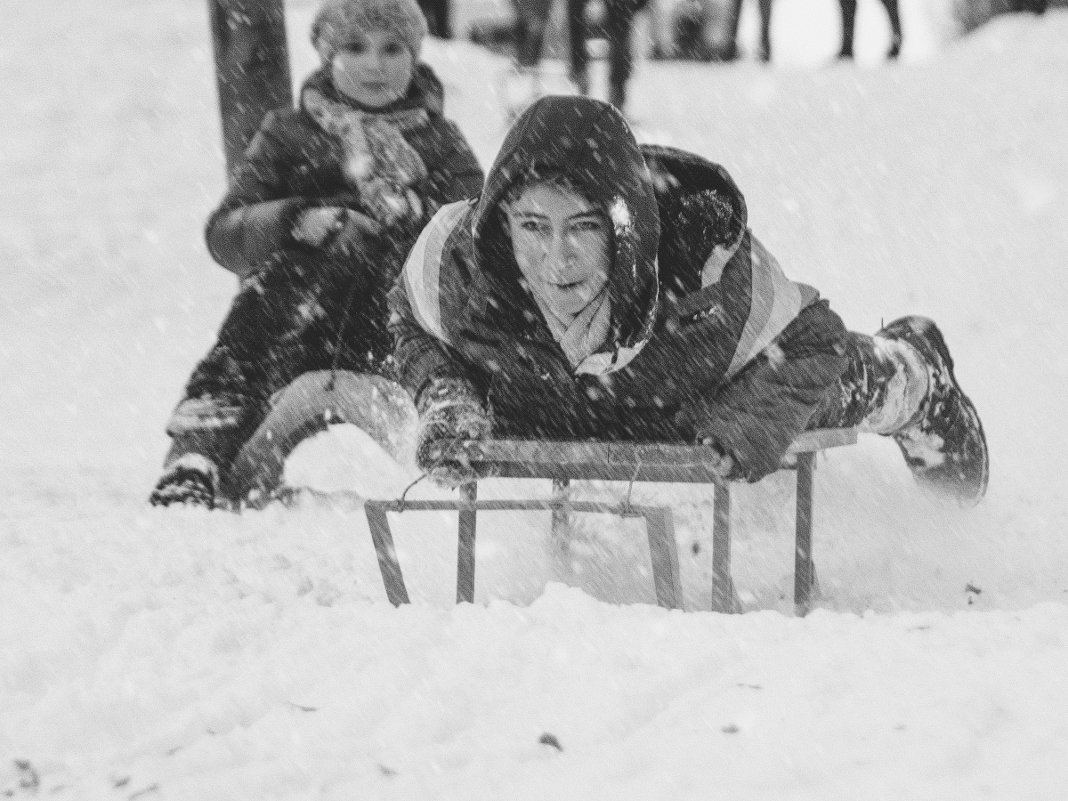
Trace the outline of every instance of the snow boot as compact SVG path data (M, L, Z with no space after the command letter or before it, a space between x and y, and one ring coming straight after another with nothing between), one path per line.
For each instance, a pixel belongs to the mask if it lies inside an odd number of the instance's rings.
M976 410L955 379L953 361L940 330L930 318L907 316L891 322L877 333L876 337L900 341L912 346L925 360L928 372L928 388L918 411L907 424L892 434L917 481L923 486L942 496L949 496L962 505L976 505L986 493L989 476L989 455L982 425Z
M167 507L173 504L178 504L193 507L202 507L210 510L215 508L216 492L212 475L196 468L177 465L162 477L149 497L150 505Z

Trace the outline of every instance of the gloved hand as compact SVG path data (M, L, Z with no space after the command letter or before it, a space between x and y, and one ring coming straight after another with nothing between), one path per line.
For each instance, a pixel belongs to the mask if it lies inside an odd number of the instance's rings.
M424 207L419 195L412 189L383 178L372 178L360 183L361 196L371 213L386 226L395 226L407 223L417 223L423 219Z
M709 446L709 454L704 460L714 474L720 478L726 480L734 477L736 465L734 460L713 437L704 437L699 441L699 445Z
M418 400L419 422L416 451L417 464L439 485L452 488L483 476L467 459L465 453L456 447L462 441L488 438L492 430L492 422L476 392L467 380L454 378L434 379Z
M370 217L350 209L337 206L310 207L299 214L293 228L292 235L296 241L340 255L352 255L362 249L368 236L379 235L382 231L382 226Z

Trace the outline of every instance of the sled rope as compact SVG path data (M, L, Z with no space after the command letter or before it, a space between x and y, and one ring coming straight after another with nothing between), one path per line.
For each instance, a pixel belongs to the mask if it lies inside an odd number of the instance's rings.
M407 493L416 485L428 477L437 467L441 466L456 447L458 445L468 439L465 435L461 434L453 437L441 451L441 455L431 463L431 465L404 489L397 501L399 507L397 512L403 512L405 507Z
M429 472L424 472L405 487L397 501L398 505L398 512L402 512L405 510L406 498L407 494L414 486L428 477Z
M633 472L629 480L625 497L621 504L620 514L626 514L632 507L632 493L635 482L642 468L642 462L640 457L636 459Z

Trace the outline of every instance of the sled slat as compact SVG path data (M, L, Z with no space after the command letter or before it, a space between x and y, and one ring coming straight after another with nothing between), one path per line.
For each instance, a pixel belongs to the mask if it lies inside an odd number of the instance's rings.
M720 482L714 486L713 527L713 550L712 555L713 569L712 610L724 613L736 613L743 610L734 588L731 570L731 496L729 484Z
M812 552L813 471L815 459L812 452L799 455L797 469L795 552L794 591L795 608L799 614L804 615L810 611L815 578L815 570Z
M658 605L671 609L682 609L682 592L677 550L674 534L673 516L670 507L651 507L645 515L655 589Z
M458 548L456 602L473 603L475 579L475 551L477 482L470 482L460 486L460 500L458 504Z
M388 599L395 606L410 603L397 557L386 512L386 505L369 500L365 505L365 512Z
M523 440L468 441L460 446L474 466L483 468L494 476L510 478L549 478L559 480L609 480L682 483L714 483L719 480L712 468L716 453L710 446L667 444L533 441ZM802 433L787 450L790 456L854 444L857 436L855 429L821 429Z

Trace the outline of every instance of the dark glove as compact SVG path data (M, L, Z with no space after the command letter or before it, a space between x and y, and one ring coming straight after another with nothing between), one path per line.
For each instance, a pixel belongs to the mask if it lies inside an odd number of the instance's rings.
M413 189L382 179L371 179L361 185L361 195L365 204L377 220L390 227L397 226L407 223L418 224L423 218L424 206L419 196Z
M713 446L730 459L729 470L722 476L727 479L754 482L779 469L784 452L793 438L795 430L800 431L804 423L791 419L768 417L769 412L743 396L741 406L721 396L686 405L676 416L676 423L681 430L693 432L695 442ZM788 407L778 407L784 414Z
M703 460L714 474L721 479L728 480L739 477L736 463L733 457L712 437L703 437L698 444L708 447L708 456Z
M330 237L323 244L323 249L335 255L353 256L362 252L366 249L368 239L381 233L382 227L379 223L367 216L351 209L342 209L338 222Z
M463 441L488 438L492 430L492 422L476 392L467 380L455 378L434 379L419 399L419 425L417 435L416 457L418 464L438 485L454 487L483 476L471 465L466 454L459 446Z

